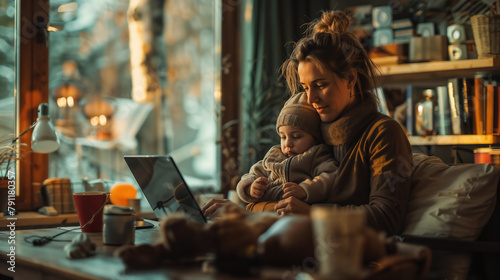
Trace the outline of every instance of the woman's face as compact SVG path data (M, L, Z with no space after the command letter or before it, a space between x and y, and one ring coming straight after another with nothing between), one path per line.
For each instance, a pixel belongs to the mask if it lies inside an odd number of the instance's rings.
M343 112L352 105L355 99L353 87L355 83L356 77L354 73L350 75L349 79L343 79L331 72L327 71L323 72L312 62L300 62L298 66L298 73L301 84L307 95L307 101L315 108L323 122L330 122L336 120L339 116ZM352 98L351 95L351 89L352 91Z

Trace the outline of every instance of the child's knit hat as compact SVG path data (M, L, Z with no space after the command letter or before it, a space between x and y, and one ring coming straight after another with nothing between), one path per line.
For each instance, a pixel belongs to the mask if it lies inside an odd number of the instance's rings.
M277 132L280 126L294 126L312 135L319 143L323 142L320 128L321 120L318 113L316 111L311 105L307 103L307 98L306 93L302 92L293 95L286 101L278 117L276 125Z

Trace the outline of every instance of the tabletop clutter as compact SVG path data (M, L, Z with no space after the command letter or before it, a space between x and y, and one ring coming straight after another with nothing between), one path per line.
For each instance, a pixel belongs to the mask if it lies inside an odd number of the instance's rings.
M209 264L218 273L240 276L260 277L267 267L283 268L285 273L307 273L318 279L395 279L423 279L430 268L431 252L427 247L404 244L375 231L365 224L363 211L317 205L309 217L304 215L295 215L280 217L271 212L251 213L239 207L226 207L221 217L205 224L200 223L180 214L170 215L163 219L160 224L162 239L156 243L124 246L115 251L128 269L145 269L156 268L180 261L203 259L205 264ZM300 268L291 272L290 267Z
M199 223L180 213L170 215L160 221L159 230L163 238L156 243L135 245L135 230L136 212L134 208L136 189L131 185L120 183L108 193L97 190L73 193L73 199L81 230L64 248L65 256L70 259L86 258L95 256L99 245L92 242L92 234L102 233L102 245L122 246L115 251L115 256L119 257L128 269L143 269L161 267L162 263L203 257L214 264L218 272L224 273L256 276L254 266L273 265L280 267L301 264L308 260L312 264L307 271L319 279L327 279L334 277L341 279L384 279L390 275L412 279L420 279L428 271L430 263L430 250L424 247L399 243L381 233L376 232L366 225L364 214L361 210L340 208L332 205L313 205L310 216L280 217L273 213L253 213L240 209L226 209L221 217L206 224ZM220 234L221 230L229 225L234 228L240 227L242 234L237 240L229 240ZM290 233L282 233L288 229L306 232L305 239L300 242L290 243Z
M125 183L115 183L111 188L109 193L105 192L104 185L100 183L91 185L84 179L84 183L89 186L88 191L80 192L76 192L72 194L73 208L77 214L80 226L81 233L74 237L71 242L64 247L65 254L69 258L83 258L95 255L96 246L86 233L102 233L103 241L104 245L117 245L134 244L135 238L135 231L136 209L140 212L140 200L136 199L137 191L131 184ZM64 180L50 180L50 184L63 182L68 183ZM56 189L53 185L51 189Z

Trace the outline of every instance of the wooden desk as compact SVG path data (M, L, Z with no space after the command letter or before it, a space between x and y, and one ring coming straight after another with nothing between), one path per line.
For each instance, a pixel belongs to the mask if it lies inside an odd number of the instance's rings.
M63 249L68 242L54 241L37 248L23 240L28 236L36 235L41 236L52 236L63 231L63 229L55 228L48 229L0 231L0 279L4 279L3 275L17 279L150 279L234 279L234 277L213 272L203 272L201 263L195 263L187 265L173 265L153 270L127 271L119 258L115 258L113 254L120 247L103 245L101 233L88 233L89 237L97 245L96 256L82 259L66 259ZM155 242L160 236L157 223L153 221L155 227L148 229L142 229L136 230L135 244L150 244ZM265 269L258 279L282 279L284 274L290 270L276 269ZM54 240L70 241L79 231L65 233ZM10 246L14 246L15 260L15 272L11 272L9 263L11 252ZM9 244L9 240L15 240L15 244ZM12 235L16 239L8 239Z
M16 220L16 230L27 229L31 229L52 228L57 227L62 225L67 226L75 226L79 225L78 218L76 213L68 214L61 214L53 216L47 216L31 211L25 211L17 213L19 214L15 216ZM156 220L156 217L153 211L148 209L144 209L138 216L142 218ZM10 221L10 216L3 217L0 213L0 231L8 230L7 227Z

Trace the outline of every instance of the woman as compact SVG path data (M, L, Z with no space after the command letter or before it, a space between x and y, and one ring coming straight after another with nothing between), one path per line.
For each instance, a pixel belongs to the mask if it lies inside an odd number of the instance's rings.
M307 100L316 110L322 121L321 129L325 143L332 146L335 159L340 165L334 185L325 202L351 208L364 208L366 215L367 224L375 229L384 231L388 234L397 234L402 231L411 182L412 158L411 146L401 126L393 119L378 112L378 101L374 92L376 85L376 68L359 41L349 30L349 19L343 12L337 11L323 12L322 17L310 24L305 37L298 41L289 59L284 62L282 72L293 95L303 90L307 95ZM309 213L310 205L294 197L289 197L278 202L275 209L278 214ZM211 215L224 201L210 201L203 209L207 215Z
M389 235L398 234L402 232L410 187L412 164L412 150L404 131L397 122L377 111L378 101L374 94L375 82L375 66L361 45L349 30L349 19L342 11L323 12L321 19L311 23L306 36L297 43L290 57L281 68L293 95L302 90L307 94L307 102L313 106L322 120L322 133L325 143L333 146L333 157L339 164L333 186L323 201L347 208L363 208L367 224L377 231L384 231ZM266 213L253 214L238 207L227 200L216 199L206 204L202 210L206 216L214 216L219 212L221 217L210 224L199 224L184 217L171 217L164 220L161 227L163 232L163 244L126 248L118 253L128 267L148 265L162 259L177 258L188 251L191 256L213 251L218 255L244 258L257 253L261 261L287 264L300 262L314 254L314 249L310 221L307 216L292 216L279 219L277 215ZM275 209L278 214L309 213L310 205L292 196L278 202ZM368 251L380 253L382 244L376 234L371 233L371 238L367 235L365 245Z

